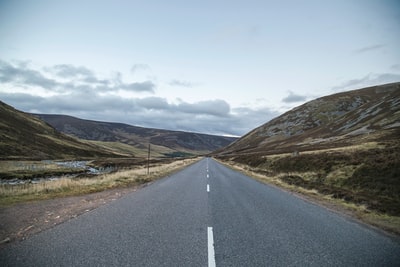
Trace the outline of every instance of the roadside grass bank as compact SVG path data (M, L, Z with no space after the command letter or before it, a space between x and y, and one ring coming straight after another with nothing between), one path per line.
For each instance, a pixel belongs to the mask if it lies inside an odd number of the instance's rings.
M297 155L288 154L272 155L241 155L219 158L220 162L234 169L242 172L264 183L272 184L292 192L298 193L306 198L330 208L352 216L364 222L393 233L400 234L400 151L399 146L386 146L375 144L340 148L317 151L302 152Z
M95 175L84 175L73 178L63 177L53 181L45 181L38 183L30 183L13 185L5 184L0 185L0 207L3 207L23 202L48 199L61 197L82 195L106 190L116 188L122 188L140 185L148 183L171 174L199 160L201 158L191 158L187 159L177 159L173 161L151 163L149 167L149 174L147 174L147 168L146 164L136 165L131 169L123 169L110 173Z

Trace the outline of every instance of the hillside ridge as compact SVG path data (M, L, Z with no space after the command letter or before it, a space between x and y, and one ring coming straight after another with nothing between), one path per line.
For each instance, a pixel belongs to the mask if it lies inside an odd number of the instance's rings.
M344 146L366 141L361 139L367 136L367 140L381 140L398 136L400 127L400 83L393 83L338 93L327 96L321 97L294 108L264 124L256 128L225 148L217 152L221 154L254 153L282 153L339 146Z
M16 109L0 101L0 159L50 159L73 158L96 157L102 157L119 156L112 153L102 150L95 146L89 144L83 143L76 139L61 133L48 124L34 116Z
M65 115L43 114L33 114L45 121L61 132L81 139L97 141L118 142L126 144L143 149L149 143L160 146L163 146L173 150L195 154L208 153L225 146L236 140L238 138L197 133L150 128L135 126L122 123L107 122L82 119Z

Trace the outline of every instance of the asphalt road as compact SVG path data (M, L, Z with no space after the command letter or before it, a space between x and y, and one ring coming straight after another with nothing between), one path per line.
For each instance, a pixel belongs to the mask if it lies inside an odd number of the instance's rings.
M205 159L172 176L162 179L147 187L32 237L22 242L10 245L0 251L0 266L400 266L400 240L386 235L273 187L269 187L225 167L210 159Z

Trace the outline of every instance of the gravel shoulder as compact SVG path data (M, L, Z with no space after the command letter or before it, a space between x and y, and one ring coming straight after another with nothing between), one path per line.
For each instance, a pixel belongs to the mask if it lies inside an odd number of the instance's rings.
M150 183L126 188L118 188L85 195L51 199L17 204L7 207L0 207L0 249L14 242L22 241L30 236L48 229L87 212L97 208L102 205L109 203L129 193L134 192Z

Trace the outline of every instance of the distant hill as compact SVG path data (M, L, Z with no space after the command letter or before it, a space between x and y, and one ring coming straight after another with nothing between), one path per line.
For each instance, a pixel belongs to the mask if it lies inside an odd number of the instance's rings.
M61 132L81 139L96 141L118 142L132 146L138 149L147 149L147 143L157 146L167 148L165 156L177 156L187 154L200 154L209 153L215 150L227 146L238 138L211 135L179 131L173 131L140 127L119 123L93 121L91 120L85 120L74 117L62 115L36 114L34 115L45 121Z
M19 111L8 105L0 101L0 159L54 159L92 157L103 157L118 156L114 154L103 150L98 147L88 144L80 142L74 138L64 135L43 121L32 115Z
M334 94L313 100L291 110L255 129L225 148L216 152L221 155L232 155L253 153L262 155L321 149L326 148L340 147L372 141L400 140L400 83L393 83L384 85Z

